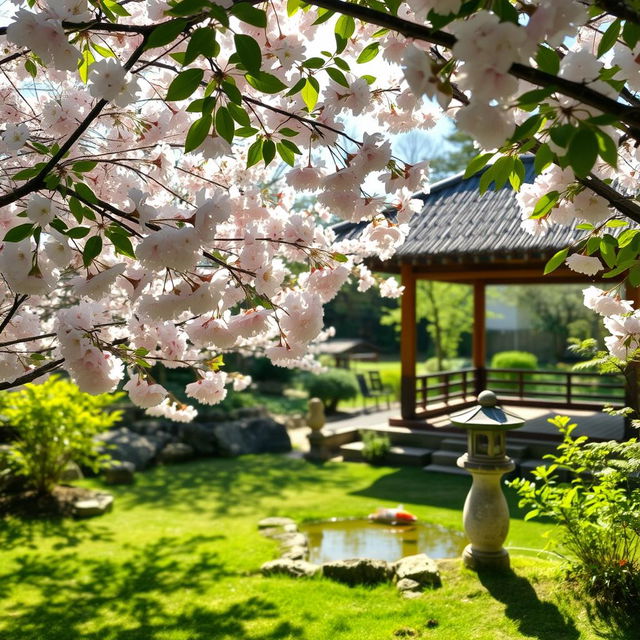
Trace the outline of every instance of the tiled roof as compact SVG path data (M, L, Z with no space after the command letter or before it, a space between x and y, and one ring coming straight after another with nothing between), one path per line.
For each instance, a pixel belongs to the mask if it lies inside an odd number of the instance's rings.
M525 258L533 254L551 254L567 246L577 239L581 233L573 228L554 225L546 234L536 236L526 233L521 227L521 214L515 198L515 193L509 184L497 191L490 190L481 195L478 189L481 172L465 180L460 174L444 180L432 186L430 193L421 195L424 205L422 211L414 215L410 224L410 231L403 245L398 248L394 257L393 262L417 262L454 258L458 261L485 259L500 257ZM333 227L340 239L356 237L368 223L342 223ZM525 182L532 182L534 177L533 158L522 158L526 169Z

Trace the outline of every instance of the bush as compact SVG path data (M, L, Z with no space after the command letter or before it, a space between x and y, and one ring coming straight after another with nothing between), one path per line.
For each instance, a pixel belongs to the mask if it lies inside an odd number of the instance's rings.
M548 467L540 466L533 472L535 483L521 478L510 483L521 497L520 506L533 508L524 518L547 517L555 521L560 527L562 546L571 553L569 574L578 580L605 610L617 609L623 611L636 605L640 598L640 489L636 477L640 469L640 444L634 439L624 442L586 443L587 438L583 436L574 439L571 435L576 426L568 417L559 416L550 420L562 433L563 441L558 447L558 453L546 456L553 463ZM569 474L570 481L564 484L559 481L559 470Z
M373 431L362 431L360 434L363 444L362 455L365 460L372 464L379 464L383 462L386 456L390 452L391 444L389 438L386 434L380 434Z
M496 353L492 358L490 367L500 369L523 369L534 370L538 368L538 361L536 355L531 353L522 351L505 351Z
M68 463L73 461L96 470L109 457L100 454L94 436L110 427L119 420L121 412L115 411L110 413L104 410L123 394L105 394L94 396L80 392L77 386L68 380L53 376L42 384L26 384L23 390L0 394L0 413L4 422L11 425L17 433L17 440L12 443L9 455L18 473L27 477L30 485L42 494L50 493L60 481L61 475Z
M331 369L322 374L307 376L304 382L305 387L309 394L309 397L317 397L322 400L327 414L334 413L337 409L338 401L352 399L358 396L359 388L355 376L349 371L337 369Z
M446 359L442 360L442 369L439 368L438 363L438 359L434 357L430 357L425 362L425 369L427 373L435 373L441 371L449 371L455 367L454 361Z

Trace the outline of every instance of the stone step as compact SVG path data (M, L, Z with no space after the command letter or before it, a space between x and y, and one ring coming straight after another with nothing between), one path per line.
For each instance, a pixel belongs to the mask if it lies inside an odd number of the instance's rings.
M507 454L511 457L515 459L522 459L527 457L528 449L527 445L516 444L507 442Z
M428 472L434 472L469 476L468 472L462 469L455 466L433 464L429 464L423 468L423 471Z
M442 440L440 449L444 450L458 452L461 454L466 452L468 448L467 438L446 438Z
M384 460L384 464L395 465L422 466L430 461L432 450L424 448L393 445ZM359 441L343 445L339 448L345 461L358 462L365 461L362 455L362 450L364 446L363 442Z
M463 453L458 451L443 450L435 450L431 457L431 463L440 466L453 467L457 468L456 465L457 460Z

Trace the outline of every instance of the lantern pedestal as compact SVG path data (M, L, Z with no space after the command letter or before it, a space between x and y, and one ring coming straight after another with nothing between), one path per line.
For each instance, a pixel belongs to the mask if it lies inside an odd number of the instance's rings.
M462 556L465 566L474 570L485 568L507 570L511 567L508 553L502 546L507 537L509 526L509 511L501 486L501 477L515 468L513 461L508 458L490 463L471 460L466 453L457 460L457 465L471 473L473 482L465 502L463 512L463 525L470 544L465 547Z

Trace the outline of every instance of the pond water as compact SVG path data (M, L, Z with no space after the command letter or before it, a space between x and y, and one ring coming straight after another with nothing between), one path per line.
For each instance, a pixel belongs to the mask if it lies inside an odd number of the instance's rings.
M309 561L318 564L329 561L363 557L390 561L394 561L403 557L420 553L425 553L433 558L446 558L460 555L467 541L463 533L447 529L434 524L418 522L410 525L393 526L386 524L374 523L366 519L336 519L327 521L311 523L300 526L300 530L307 535L309 543Z

